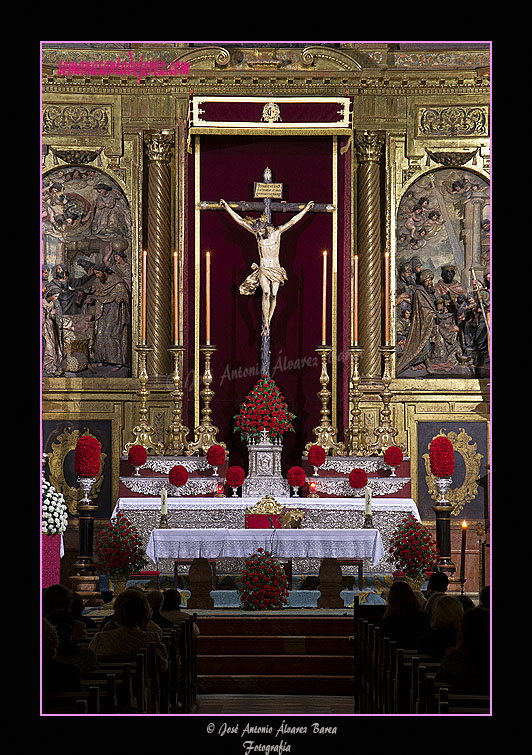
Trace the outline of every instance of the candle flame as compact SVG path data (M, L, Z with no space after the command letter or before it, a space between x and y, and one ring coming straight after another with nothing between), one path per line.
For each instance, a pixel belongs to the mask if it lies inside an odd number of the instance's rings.
M461 527L465 529L466 527L467 529L467 522L464 520L462 523Z

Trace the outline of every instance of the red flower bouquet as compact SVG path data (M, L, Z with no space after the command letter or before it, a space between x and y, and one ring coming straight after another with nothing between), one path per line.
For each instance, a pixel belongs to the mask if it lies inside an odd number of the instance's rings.
M232 488L236 488L240 487L243 483L245 479L245 474L244 469L239 466L230 466L227 470L225 478L228 485Z
M267 376L263 376L242 403L239 414L235 416L236 424L234 431L239 431L242 440L248 442L252 440L258 440L262 431L266 430L271 440L282 437L285 432L294 431L292 420L296 417L288 409L286 402L274 381Z
M287 479L290 486L295 487L300 487L304 485L306 480L306 475L304 470L301 467L295 466L289 469L287 475Z
M276 558L262 548L258 549L247 561L241 576L241 584L239 589L241 606L246 610L257 610L280 609L288 603L288 582L282 565Z
M147 563L140 534L136 528L122 512L118 512L116 518L106 523L95 544L94 551L95 565L99 573L107 575L115 579L126 578L131 574L141 570Z
M413 515L408 515L393 533L389 545L389 553L400 570L405 572L407 576L422 576L426 570L431 569L437 565L439 560L439 551L431 534Z
M128 455L128 459L132 466L136 468L143 466L146 462L147 458L147 451L145 447L141 445L133 445L129 450Z
M452 443L446 436L441 435L434 438L430 445L429 452L429 458L431 471L434 477L447 478L451 477L454 471L455 465L454 449Z
M386 449L384 456L384 460L387 465L393 467L397 467L402 463L403 459L403 453L401 449L397 446L391 446Z
M225 461L226 455L225 451L223 447L219 445L213 445L209 447L206 455L207 461L211 466L216 467L220 466Z
M309 464L315 467L320 467L325 462L326 456L325 450L321 446L317 445L313 445L309 448L307 457Z
M186 484L189 476L188 472L184 466L180 465L176 465L170 470L169 475L169 479L170 483L176 487L180 487Z
M78 477L97 478L100 473L100 459L101 449L99 441L92 436L84 435L79 438L76 444L75 453L75 471Z
M354 468L349 475L349 483L353 489L362 489L367 485L368 479L367 473L362 469L358 468Z

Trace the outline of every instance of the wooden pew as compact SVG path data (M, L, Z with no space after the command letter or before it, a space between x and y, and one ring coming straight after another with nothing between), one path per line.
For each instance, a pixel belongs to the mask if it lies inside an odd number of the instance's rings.
M438 713L442 714L453 715L459 714L466 715L488 715L490 712L490 696L481 694L469 693L454 691L452 687L440 686L436 684L435 691L438 697Z
M100 691L97 685L90 687L85 691L47 693L43 695L42 706L42 712L46 715L84 715L89 714L100 715Z

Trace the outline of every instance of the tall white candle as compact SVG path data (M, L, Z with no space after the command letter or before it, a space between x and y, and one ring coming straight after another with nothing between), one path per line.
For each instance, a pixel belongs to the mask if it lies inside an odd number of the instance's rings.
M367 486L365 489L365 512L366 516L370 516L371 514L372 493L371 489Z
M167 491L165 487L164 486L161 490L161 514L163 515L167 515Z

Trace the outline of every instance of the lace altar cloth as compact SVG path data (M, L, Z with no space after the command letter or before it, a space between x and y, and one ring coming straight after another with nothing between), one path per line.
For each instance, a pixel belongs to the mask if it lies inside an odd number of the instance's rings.
M216 530L195 528L196 529L161 529L153 530L150 536L146 553L155 563L164 558L180 558L185 559L202 557L211 559L226 558L247 558L260 547L280 558L369 558L374 564L380 561L384 553L381 534L375 529L352 530L348 529L335 530L305 529L294 530L288 529L254 530L221 528Z

